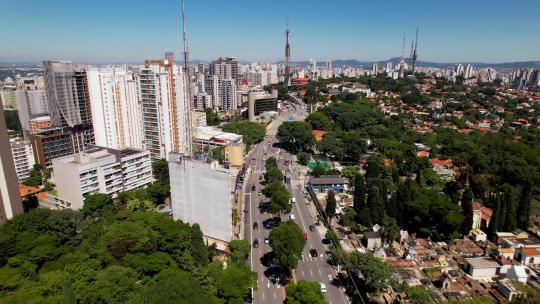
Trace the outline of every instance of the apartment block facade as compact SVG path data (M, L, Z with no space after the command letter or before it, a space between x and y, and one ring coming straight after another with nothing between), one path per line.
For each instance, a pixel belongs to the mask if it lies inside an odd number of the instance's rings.
M119 150L101 147L91 147L88 151L57 158L53 160L54 179L57 185L59 201L57 207L62 208L81 209L84 203L84 197L89 194L102 193L114 196L119 192L132 190L145 186L153 181L151 166L150 152L144 150L129 148Z

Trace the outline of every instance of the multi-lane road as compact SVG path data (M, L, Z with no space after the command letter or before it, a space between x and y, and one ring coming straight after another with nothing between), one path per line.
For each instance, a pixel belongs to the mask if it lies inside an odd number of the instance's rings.
M260 210L260 203L269 201L260 191L264 187L261 183L261 177L264 173L265 161L268 156L275 156L278 160L278 165L283 172L291 170L291 166L285 166L285 162L292 163L292 155L275 145L277 129L282 122L287 120L291 116L296 120L303 120L307 112L303 104L293 103L284 111L269 125L265 139L254 147L248 157L249 173L244 192L246 214L245 215L244 236L252 245L250 257L251 268L258 274L258 288L254 292L253 302L257 304L262 303L282 303L285 297L285 291L279 280L272 279L268 274L268 265L263 265L261 258L272 251L269 245L265 242L265 238L269 236L270 230L264 227L263 223L273 216ZM327 291L324 295L327 303L349 303L337 278L337 273L326 261L328 257L326 253L327 249L322 242L322 238L325 232L325 227L316 225L317 212L312 204L308 205L303 192L303 181L293 180L285 186L296 199L291 212L294 216L294 220L307 235L307 239L302 258L298 264L295 274L297 280L307 280L326 284ZM319 256L314 257L309 253L314 248ZM254 249L253 244L256 239L259 243L258 247ZM315 232L309 229L310 224L315 227ZM256 222L258 228L253 227Z

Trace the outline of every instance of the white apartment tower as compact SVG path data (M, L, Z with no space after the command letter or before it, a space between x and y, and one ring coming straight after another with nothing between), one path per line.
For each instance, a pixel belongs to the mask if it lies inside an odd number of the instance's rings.
M172 62L165 60L147 60L140 73L139 84L139 91L141 103L145 148L150 151L152 159L157 159L166 158L170 152L174 152L190 154L190 148L192 141L191 136L188 131L187 124L191 119L186 116L191 114L191 108L190 101L187 95L185 75L181 67Z
M19 183L20 182L29 177L29 173L35 163L34 153L31 145L29 141L24 140L21 138L11 138L10 141L11 149L16 172Z
M94 128L95 139L96 145L117 149L128 147L144 149L145 145L142 120L142 114L137 80L135 74L124 67L120 68L116 67L111 68L91 68L87 72L89 96L92 110L92 120Z

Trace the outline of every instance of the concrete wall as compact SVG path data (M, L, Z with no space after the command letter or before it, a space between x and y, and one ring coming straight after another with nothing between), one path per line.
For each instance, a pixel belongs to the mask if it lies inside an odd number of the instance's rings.
M177 154L170 154L169 159L169 166L171 186L171 195L173 218L191 224L198 223L204 235L216 239L229 242L232 238L232 199L230 181L228 170L213 168L213 165L205 162L190 160L183 160L177 161Z

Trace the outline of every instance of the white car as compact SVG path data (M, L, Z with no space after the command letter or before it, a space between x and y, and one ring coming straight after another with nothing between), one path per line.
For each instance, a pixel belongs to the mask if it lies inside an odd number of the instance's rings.
M326 285L324 283L320 282L320 288L322 293L326 293L327 291Z
M290 214L289 217L290 220L294 220L295 218L296 217L292 214Z

